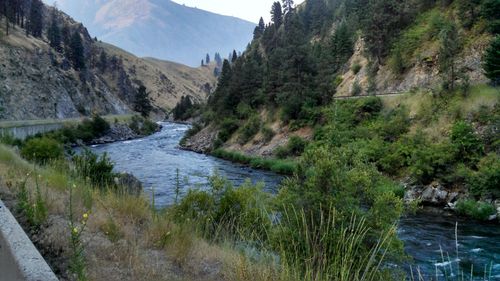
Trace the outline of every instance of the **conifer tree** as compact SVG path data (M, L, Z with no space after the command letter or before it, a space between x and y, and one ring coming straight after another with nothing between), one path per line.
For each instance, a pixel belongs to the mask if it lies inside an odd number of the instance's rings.
M283 10L284 15L288 15L289 13L293 12L294 6L293 8L294 2L293 0L282 0L283 6L282 4Z
M500 85L500 35L497 35L493 40L488 48L485 53L484 60L484 65L485 75L492 81L494 85Z
M231 57L231 61L232 63L236 62L236 61L238 57L238 55L236 51L234 49Z
M77 30L72 35L70 41L69 50L70 60L72 61L74 68L79 70L85 68L84 48L80 34Z
M56 50L56 51L60 52L62 51L61 44L61 31L58 24L57 11L54 7L51 14L51 21L48 29L47 34L49 40L50 46Z
M440 39L439 62L440 70L442 74L443 78L443 85L444 89L450 90L454 90L455 86L455 81L457 77L457 72L455 63L455 59L459 52L461 48L460 43L457 27L455 23L451 23L444 26L439 35Z
M280 3L281 2L274 2L272 6L271 15L271 19L274 24L276 28L279 28L281 25L283 21L283 14L282 7Z
M29 18L28 29L30 34L35 37L40 37L42 36L43 24L43 3L39 0L32 0L31 5Z
M135 111L140 113L143 117L148 117L153 108L153 107L149 98L149 92L147 92L147 90L145 86L141 85L137 91L136 96L134 109Z
M206 60L205 61L207 65L209 65L211 61L210 58L210 56L207 52L206 56Z
M108 61L106 52L102 51L101 52L99 60L99 70L100 68L101 72L105 72L105 69L106 71Z

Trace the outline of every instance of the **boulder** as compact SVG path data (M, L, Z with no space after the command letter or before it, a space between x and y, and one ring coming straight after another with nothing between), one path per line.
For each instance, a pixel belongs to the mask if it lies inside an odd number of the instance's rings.
M127 173L120 173L114 180L116 185L117 185L122 188L127 193L135 196L139 196L142 192L143 188L142 184L136 177L131 174Z

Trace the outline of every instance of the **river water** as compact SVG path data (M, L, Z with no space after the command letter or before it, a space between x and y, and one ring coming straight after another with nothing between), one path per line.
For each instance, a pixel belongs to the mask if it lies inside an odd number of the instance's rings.
M248 179L254 183L261 182L265 183L265 190L273 193L277 192L282 177L273 173L249 168L209 156L178 149L178 143L190 126L172 123L162 123L163 129L159 132L146 138L92 147L95 153L107 153L115 164L115 171L131 173L143 182L146 191L151 197L154 192L156 206L167 206L174 202L177 179L180 184L180 196L191 188L205 188L209 176L216 171L238 186ZM472 267L475 273L474 280L500 280L500 226L496 224L482 224L462 219L449 214L438 213L431 209L427 209L401 219L398 232L405 245L405 252L413 258L408 263L406 270L411 266L414 270L415 281L418 277L417 267L424 280L445 280L444 275L450 276L450 266L455 274L458 268L462 271L470 272ZM454 228L457 224L457 241ZM458 259L456 252L458 241ZM444 260L440 253L444 252ZM487 278L483 278L486 272Z

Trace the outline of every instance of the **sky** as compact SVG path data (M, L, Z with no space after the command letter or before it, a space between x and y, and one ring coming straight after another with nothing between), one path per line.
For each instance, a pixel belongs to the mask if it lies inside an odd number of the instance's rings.
M232 16L244 19L256 23L257 23L262 15L266 23L270 21L270 12L272 4L277 0L173 0L173 1L187 6L194 7L205 10L224 15ZM305 0L295 0L296 5L301 3Z

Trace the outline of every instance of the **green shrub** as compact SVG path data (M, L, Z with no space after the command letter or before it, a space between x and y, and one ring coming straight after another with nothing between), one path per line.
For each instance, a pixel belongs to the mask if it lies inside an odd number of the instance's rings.
M286 146L282 146L277 148L274 152L274 153L279 159L283 159L292 156L298 156L303 153L307 145L307 142L301 138L297 136L291 136Z
M230 118L226 118L221 122L220 126L220 130L217 137L220 142L223 143L230 139L232 135L239 127L238 121L234 119Z
M440 144L430 144L414 151L410 161L411 163L410 169L411 173L416 180L421 183L428 183L437 178L443 179L445 176L452 173L453 166L455 159L456 151L454 147L447 143L442 143Z
M491 204L480 202L473 200L462 200L456 203L456 208L457 212L462 215L468 216L478 220L487 220L492 215L496 213L495 207Z
M355 75L358 74L362 67L359 63L360 62L356 62L352 65L351 69L352 71Z
M361 94L363 90L361 86L357 80L353 83L351 90L351 95L353 96L357 96Z
M149 119L142 116L134 115L136 116L133 116L129 124L129 126L137 135L144 136L150 135L158 131L159 125Z
M253 136L258 133L260 129L261 123L259 116L253 116L245 123L243 127L240 128L240 132L239 141L240 144L244 144L248 142Z
M487 196L491 195L496 198L500 198L500 157L497 153L492 153L481 159L479 163L477 172L473 172L471 176L467 178L466 182L467 182L470 191L475 197Z
M266 126L264 126L261 128L261 132L263 136L264 141L267 143L272 140L275 135L275 132L270 128Z
M64 151L63 147L60 143L53 139L44 137L42 138L33 138L29 140L22 146L21 151L21 155L26 159L34 161L41 164L45 164L49 161L62 158L64 155Z
M452 143L458 151L458 155L460 159L464 159L468 161L473 161L477 159L481 155L483 151L483 146L481 141L474 131L473 127L468 123L463 121L459 121L453 125L450 138Z
M75 165L75 169L78 176L96 186L102 188L106 188L114 186L114 179L115 175L112 171L114 167L114 165L108 157L105 152L102 156L98 156L86 148L82 153L73 157L73 161Z

